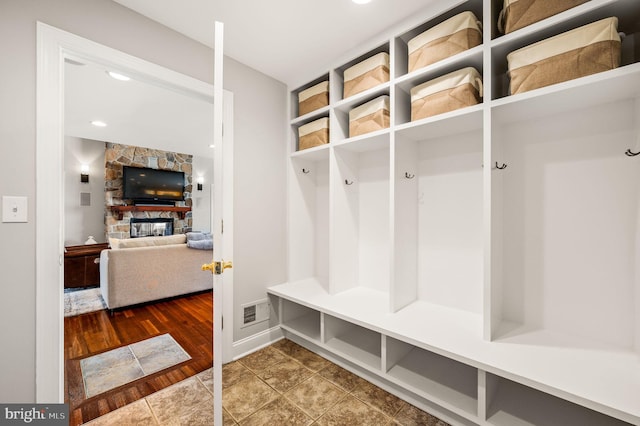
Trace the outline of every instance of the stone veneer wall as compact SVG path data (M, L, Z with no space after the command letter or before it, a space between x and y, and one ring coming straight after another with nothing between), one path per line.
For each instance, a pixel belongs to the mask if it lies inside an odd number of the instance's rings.
M122 205L131 201L122 199L122 182L123 166L148 167L166 170L181 171L185 173L185 206L192 207L192 169L193 155L170 152L147 148L111 143L106 143L105 162L105 222L107 238L130 238L130 217L141 218L174 218L174 234L181 234L189 231L192 226L192 213L188 212L182 220L176 212L164 212L158 211L125 213L122 220L118 220L118 216L111 212L110 205Z

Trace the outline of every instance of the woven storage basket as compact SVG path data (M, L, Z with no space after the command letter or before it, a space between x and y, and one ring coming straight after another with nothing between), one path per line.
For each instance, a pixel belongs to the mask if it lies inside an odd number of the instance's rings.
M298 146L298 150L302 150L329 143L329 118L324 117L299 127L298 130L299 139Z
M349 136L352 137L364 134L383 129L388 128L390 124L389 103L389 96L384 95L359 106L353 109L349 112Z
M344 70L344 89L343 97L346 98L389 81L389 53L382 52Z
M477 104L481 101L483 88L481 76L475 68L469 67L445 75L417 86L411 89L411 120L413 121Z
M516 94L608 70L618 67L621 61L621 46L620 37L617 31L617 17L610 17L589 24L522 48L507 55L511 94Z
M301 116L326 106L329 105L329 81L323 81L298 93L298 115Z
M503 8L498 19L498 30L503 33L506 34L557 14L584 3L589 0L504 0Z
M411 72L439 61L476 46L482 43L482 32L480 22L472 12L468 11L459 14L433 27L413 38L408 43L408 71Z

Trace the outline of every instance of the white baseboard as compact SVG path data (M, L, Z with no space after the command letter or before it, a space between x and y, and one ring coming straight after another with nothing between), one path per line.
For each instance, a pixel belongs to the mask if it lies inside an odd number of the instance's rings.
M237 341L233 343L233 359L234 361L245 356L276 342L277 341L285 337L280 326L273 327L245 338Z

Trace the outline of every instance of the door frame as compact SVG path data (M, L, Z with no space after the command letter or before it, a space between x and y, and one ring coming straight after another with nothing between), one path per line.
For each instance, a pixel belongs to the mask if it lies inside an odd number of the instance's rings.
M64 226L64 164L63 160L64 142L64 58L89 61L124 71L134 78L212 102L215 87L210 84L51 26L37 21L36 166L36 246L35 261L36 283L36 350L35 357L36 379L36 403L64 403L64 317L63 294ZM227 290L224 294L222 313L227 319L227 331L222 334L222 363L231 361L233 341L233 292ZM223 90L225 137L233 137L233 93ZM229 274L224 280L231 289L233 275Z

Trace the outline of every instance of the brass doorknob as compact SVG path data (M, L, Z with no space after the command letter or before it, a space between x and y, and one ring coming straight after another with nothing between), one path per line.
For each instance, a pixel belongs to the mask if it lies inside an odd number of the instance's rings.
M205 271L209 270L213 274L219 275L222 274L225 269L232 268L233 266L232 262L230 261L225 261L223 260L219 262L214 261L211 263L202 265L202 270Z

